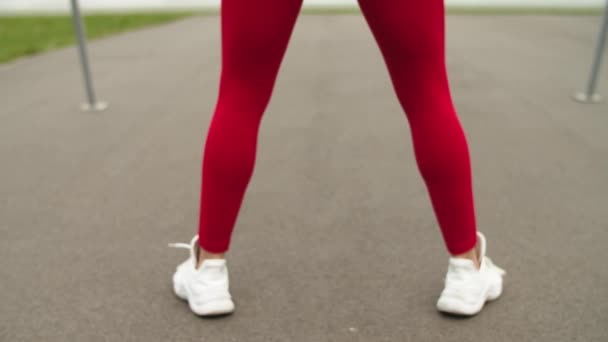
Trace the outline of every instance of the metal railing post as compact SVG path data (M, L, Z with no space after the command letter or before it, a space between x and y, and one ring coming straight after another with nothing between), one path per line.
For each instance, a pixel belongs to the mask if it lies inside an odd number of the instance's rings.
M93 86L88 57L85 31L80 11L78 0L71 0L72 18L75 32L77 37L79 54L87 99L87 103L84 103L81 107L82 110L87 111L101 111L107 108L107 103L97 101Z
M608 0L606 0L606 5L604 10L602 22L592 64L591 72L587 86L584 92L577 93L574 97L576 101L584 103L596 103L601 100L601 96L596 91L597 89L598 79L606 43L608 27Z

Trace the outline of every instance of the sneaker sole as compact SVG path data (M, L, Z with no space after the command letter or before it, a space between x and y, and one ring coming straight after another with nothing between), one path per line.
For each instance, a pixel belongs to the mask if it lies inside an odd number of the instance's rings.
M437 302L437 309L442 312L453 315L462 316L473 316L478 314L483 308L486 302L497 300L501 296L503 288L502 281L489 287L481 303L474 305L467 305L457 300Z
M189 306L193 313L199 316L205 316L203 317L225 315L233 313L235 308L234 303L230 300L219 300L215 301L212 301L200 306L197 306L190 302L189 301Z
M234 312L235 308L234 302L230 299L226 300L226 299L212 301L208 302L203 305L198 306L188 300L188 293L186 289L174 283L174 292L177 297L188 302L190 308L193 313L199 316L217 316L230 314Z

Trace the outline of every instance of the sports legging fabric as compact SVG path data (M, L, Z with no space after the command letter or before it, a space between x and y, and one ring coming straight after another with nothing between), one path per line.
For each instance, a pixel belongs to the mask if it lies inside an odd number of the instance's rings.
M359 0L359 4L384 57L397 97L408 119L418 168L427 186L431 201L448 250L452 254L462 254L476 245L476 229L472 189L470 160L466 138L452 103L445 64L444 19L444 0ZM208 252L219 253L227 250L240 207L254 168L258 131L263 114L271 97L277 74L303 0L261 0L253 1L223 0L221 10L222 50L222 67L218 99L208 134L204 152L199 231L199 245Z

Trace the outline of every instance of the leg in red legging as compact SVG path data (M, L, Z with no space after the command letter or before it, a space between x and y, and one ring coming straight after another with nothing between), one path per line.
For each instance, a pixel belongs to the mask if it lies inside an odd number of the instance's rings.
M264 112L270 99L278 71L303 0L267 0L249 1L223 0L221 8L222 48L222 67L218 100L213 118L208 133L203 162L199 233L199 244L205 251L213 253L224 253L228 248L231 235L243 198L254 168L258 130Z
M395 91L409 121L417 163L422 176L427 186L436 216L449 252L454 255L462 254L471 250L476 244L476 228L472 187L470 160L466 139L451 99L445 63L444 20L445 22L443 0L359 0L360 6L385 59Z

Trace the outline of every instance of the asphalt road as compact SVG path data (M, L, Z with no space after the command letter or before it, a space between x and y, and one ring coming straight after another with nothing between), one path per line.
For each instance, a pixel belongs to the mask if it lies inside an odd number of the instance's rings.
M608 104L580 105L569 98L585 84L599 17L461 16L448 18L448 59L453 94L471 146L479 227L489 237L489 255L508 272L504 296L473 319L453 319L437 313L434 306L447 264L447 256L421 179L415 166L407 123L394 95L378 51L361 16L301 16L261 131L257 168L238 223L229 257L232 289L238 312L223 319L198 319L171 293L170 274L187 254L166 247L168 242L189 241L196 230L201 150L214 105L219 69L219 18L201 17L97 41L90 45L98 97L111 103L104 113L82 113L77 109L84 96L74 47L0 66L0 341L376 341L605 341L608 337ZM601 91L608 97L608 65L600 76Z

